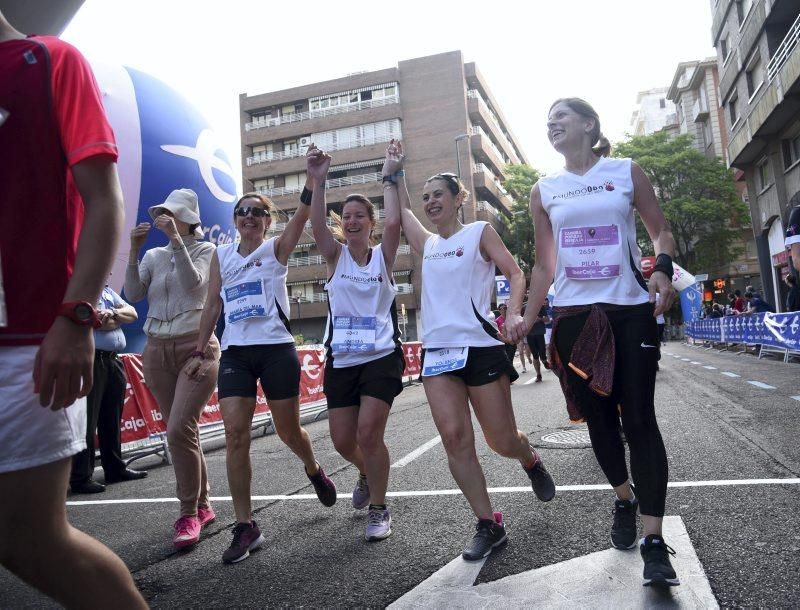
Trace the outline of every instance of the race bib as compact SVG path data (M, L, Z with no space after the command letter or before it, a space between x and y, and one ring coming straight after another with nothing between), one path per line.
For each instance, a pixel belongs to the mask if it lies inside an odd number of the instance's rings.
M227 312L226 323L234 324L255 317L266 317L266 301L263 290L263 286L261 281L252 281L225 288L225 308Z
M465 367L468 355L469 347L461 348L449 348L429 349L425 351L424 362L424 367L422 372L422 376L432 376L461 369Z
M613 225L565 228L561 229L559 255L565 270L567 279L581 280L610 279L621 275L621 255L619 226Z
M331 347L334 354L371 352L375 350L376 328L376 317L335 316L334 320Z

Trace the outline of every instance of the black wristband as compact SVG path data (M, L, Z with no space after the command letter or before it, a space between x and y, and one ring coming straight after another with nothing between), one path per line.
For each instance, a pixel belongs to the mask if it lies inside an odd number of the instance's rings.
M383 183L387 183L396 184L396 180L394 176L392 175L383 175L382 177L382 181Z
M670 280L672 280L674 273L673 263L672 259L667 253L662 253L657 256L655 265L653 271L660 271L667 275Z
M313 191L308 189L309 188L304 187L300 197L300 202L306 205L311 205L312 199L312 195Z

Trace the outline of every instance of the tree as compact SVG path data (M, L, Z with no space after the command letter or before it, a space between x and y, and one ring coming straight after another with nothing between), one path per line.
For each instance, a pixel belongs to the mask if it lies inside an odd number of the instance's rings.
M691 273L715 268L728 263L740 254L735 227L749 224L748 208L738 197L732 172L717 157L708 157L692 146L692 136L686 134L671 138L665 131L645 136L633 136L628 141L615 145L614 156L629 157L639 164L652 183L662 210L671 225L676 244L675 261ZM644 254L653 254L652 243L637 214L637 239Z
M516 257L523 272L527 275L530 271L535 261L534 245L535 243L533 223L529 209L529 195L532 187L538 180L540 176L538 171L527 165L507 165L504 170L506 177L504 185L513 198L512 213L512 218L506 223L509 229L505 237L506 245L511 253Z

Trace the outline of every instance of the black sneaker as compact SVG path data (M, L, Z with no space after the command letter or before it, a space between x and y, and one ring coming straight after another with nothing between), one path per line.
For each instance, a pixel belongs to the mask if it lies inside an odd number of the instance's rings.
M614 516L611 532L611 541L614 548L622 550L635 548L638 534L636 517L638 506L638 501L634 497L633 501L616 499L613 512Z
M645 586L678 586L680 582L670 562L669 555L675 555L675 551L667 545L661 536L653 534L646 536L639 548L644 562L643 578Z
M332 480L327 476L321 466L318 464L318 472L313 476L306 473L314 488L317 496L320 501L324 506L329 507L333 506L336 502L337 498L337 492L336 487Z
M227 564L236 563L248 558L251 551L257 550L265 541L255 521L253 520L249 523L237 523L233 530L233 539L229 547L223 554L222 561Z
M531 468L523 468L531 481L532 488L539 500L545 502L552 500L555 495L555 485L551 476L545 467L538 453L531 446L531 451L537 460Z
M466 560L471 561L477 561L489 555L493 550L506 542L507 538L506 531L502 519L502 513L496 512L494 521L487 519L483 519L479 520L476 526L476 533L470 542L465 548L462 553L462 557Z

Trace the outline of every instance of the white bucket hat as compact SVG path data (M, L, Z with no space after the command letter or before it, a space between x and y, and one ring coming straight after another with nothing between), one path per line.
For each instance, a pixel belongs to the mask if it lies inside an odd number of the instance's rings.
M162 209L166 209L173 213L175 218L190 225L197 225L194 231L195 237L200 238L204 237L199 210L199 205L197 194L192 190L187 188L177 189L172 191L163 203L152 206L148 209L149 214L153 220L158 216L157 210Z

